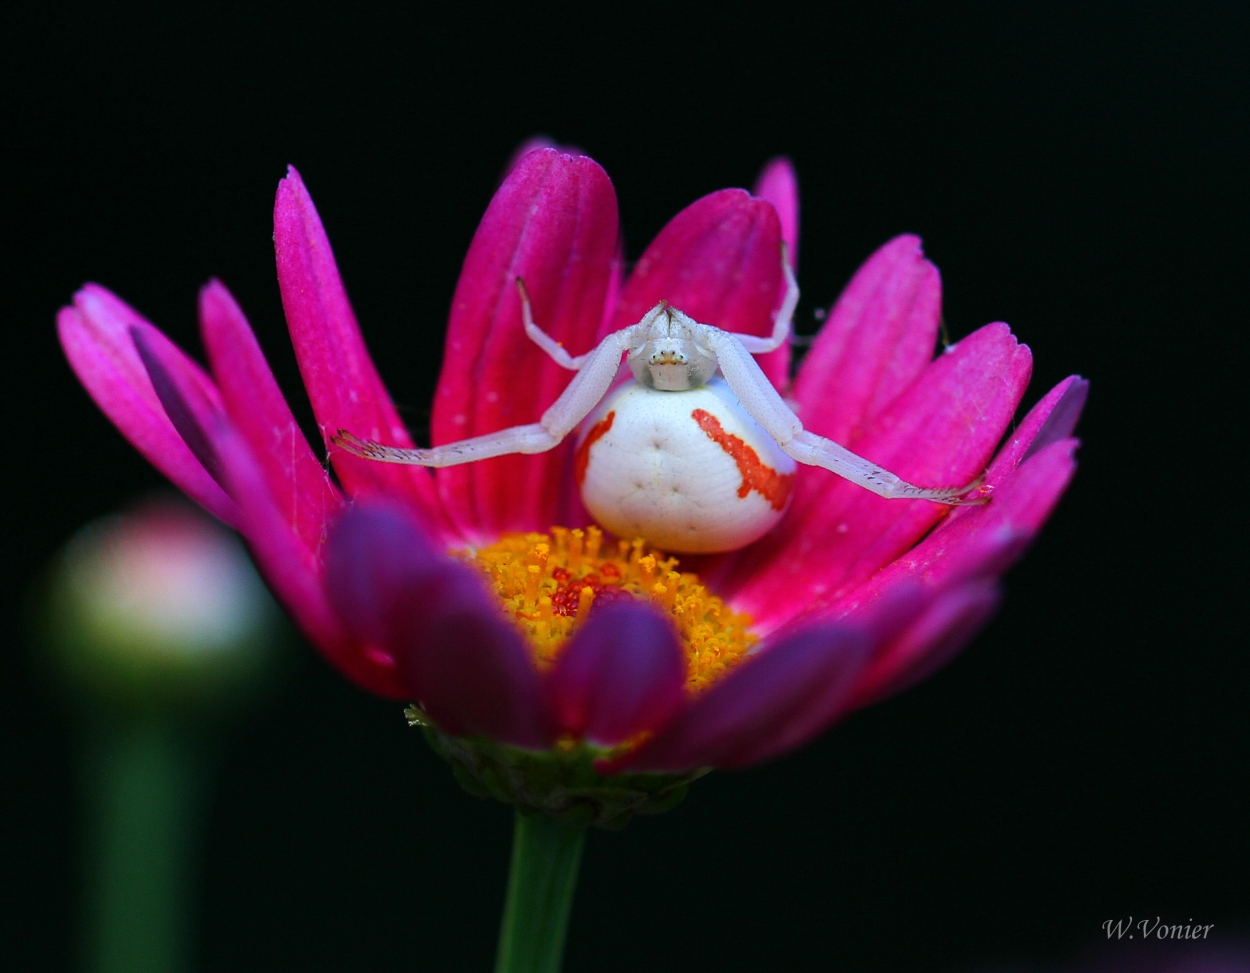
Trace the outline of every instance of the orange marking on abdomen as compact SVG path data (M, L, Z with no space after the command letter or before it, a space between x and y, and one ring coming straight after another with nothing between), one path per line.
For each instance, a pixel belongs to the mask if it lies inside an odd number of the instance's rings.
M610 430L614 422L615 412L610 410L604 418L591 427L582 443L577 448L574 458L574 476L579 487L583 484L589 462L590 448Z
M726 432L717 418L703 409L696 409L690 414L703 432L735 461L742 477L742 483L737 492L740 498L746 498L751 490L758 491L775 510L780 511L785 507L793 490L795 474L782 474L761 462L755 450L739 437Z

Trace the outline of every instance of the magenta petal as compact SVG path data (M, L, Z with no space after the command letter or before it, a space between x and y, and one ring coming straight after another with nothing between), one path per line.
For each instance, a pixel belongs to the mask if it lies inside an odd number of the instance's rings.
M775 757L816 733L839 715L871 648L871 641L859 627L833 624L804 629L745 661L710 689L631 757L610 768L634 771L679 771L703 766L736 767Z
M559 144L546 135L534 135L521 143L508 160L503 170L501 181L506 178L523 158L533 152L545 149L554 149L565 155L574 156L584 156L584 152L575 146Z
M788 158L780 157L770 161L761 172L752 194L771 203L778 212L782 236L788 246L792 263L797 267L799 236L799 201L797 177L792 164Z
M539 148L520 159L494 197L474 237L455 292L431 424L433 443L441 444L537 421L572 379L572 373L559 367L529 339L524 330L516 279L522 278L530 295L536 323L575 355L589 351L597 342L618 246L618 220L615 193L605 172L593 160ZM568 506L574 443L572 437L543 455L503 457L438 471L438 487L446 510L464 535L478 539L511 530L547 529Z
M520 634L505 619L477 574L436 551L402 510L390 506L363 505L347 510L332 527L327 549L327 584L334 605L344 626L359 634L362 640L383 644L394 656L404 685L444 731L460 736L483 734L517 746L543 749L553 738L539 679Z
M928 585L942 586L977 577L996 577L1008 569L1020 556L1052 512L1075 472L1075 440L1069 439L1053 443L1029 459L995 492L993 501L985 507L970 508L967 515L936 530L911 552L875 576L854 595L858 598L907 577L922 577Z
M261 466L276 506L309 551L319 552L329 520L339 511L343 501L303 436L275 380L252 331L236 302L222 284L213 280L200 293L200 315L202 335L228 416L250 445L254 457Z
M646 249L627 281L613 325L616 330L636 323L657 303L664 300L700 322L733 332L760 335L769 335L784 292L780 258L781 224L774 206L739 189L725 189L704 197L677 214ZM779 389L788 386L789 348L785 346L756 360Z
M239 510L188 447L167 416L137 352L130 331L132 327L149 336L151 345L170 348L193 375L193 383L208 395L216 395L209 378L169 342L167 338L111 293L95 285L87 285L75 295L75 307L62 309L57 318L60 341L71 366L95 402L141 454L175 484L214 515L233 526L238 526Z
M663 724L684 705L685 661L670 621L654 609L640 602L610 604L592 613L561 654L547 681L548 695L560 731L607 747Z
M406 448L413 444L370 358L340 278L321 220L297 171L292 167L279 185L275 207L275 247L282 300L298 362L324 440L342 428L363 439L370 439ZM432 476L425 468L376 463L335 450L332 455L336 473L349 495L385 495L407 502L431 529L437 529L442 522Z
M1013 563L1050 514L1075 471L1075 439L1045 440L1073 430L1088 391L1088 382L1073 375L1058 384L1033 407L992 462L986 474L986 486L993 491L990 505L957 509L916 548L886 568L847 599L851 601L880 590L903 577L924 577L931 585L952 577L1000 573Z
M820 469L801 469L800 486L808 501L790 514L781 531L752 548L752 557L740 560L735 606L751 613L766 632L804 610L826 608L869 576L907 551L951 509L925 501L886 500ZM855 449L913 483L936 486L966 483L983 470L1014 413L1031 371L1031 356L1003 324L993 324L976 331L932 363L919 379L878 416Z
M919 376L933 356L941 312L941 286L937 268L924 258L919 237L905 234L885 244L858 270L841 295L800 368L793 387L805 428L852 448L868 420L881 411Z
M870 580L867 589L889 584L893 578L922 574L931 583L951 575L953 568L970 560L978 563L980 573L1006 570L1049 515L1075 470L1075 440L1053 438L1072 433L1088 392L1088 382L1074 375L1059 383L1036 404L1004 444L986 472L986 487L993 499L987 506L965 507L953 511L923 543ZM1056 445L1056 441L1067 444L1051 451L1051 457L1044 465L1028 464L1027 470L1016 471L1022 461ZM929 560L943 565L936 572Z
M545 149L558 149L556 143L549 137L542 135L535 135L523 141L508 159L504 167L502 179L506 179L521 160L533 152ZM568 152L564 150L566 154L581 154Z

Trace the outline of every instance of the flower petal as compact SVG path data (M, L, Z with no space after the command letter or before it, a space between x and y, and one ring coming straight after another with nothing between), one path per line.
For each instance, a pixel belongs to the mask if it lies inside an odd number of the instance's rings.
M1005 454L1026 452L1031 437L1014 437L991 467L988 482L997 486L990 505L960 509L917 547L844 597L833 610L847 619L870 607L896 587L921 583L931 589L944 590L934 608L931 621L920 623L915 634L890 646L868 666L855 695L854 706L862 706L907 687L945 664L971 637L997 605L995 582L1023 553L1054 508L1076 469L1073 454L1077 441L1069 439L1053 442L1032 456L1016 470L1001 461ZM1084 395L1084 381L1068 379L1037 405L1021 426L1045 431L1049 416L1058 415L1060 427L1075 421L1073 400Z
M184 442L165 412L132 341L131 327L148 336L153 346L167 347L185 363L194 383L206 396L217 396L209 377L133 309L100 286L88 284L74 296L75 306L65 308L58 314L58 330L62 347L75 373L99 407L142 454L171 481L218 518L237 527L240 511Z
M531 342L523 328L516 278L522 278L530 295L536 323L576 356L596 346L619 240L616 196L606 173L593 160L539 148L520 159L494 197L474 237L456 289L432 419L432 442L442 444L537 421L573 377ZM555 449L536 456L510 456L438 470L438 487L446 510L463 534L475 540L510 530L546 529L568 506L574 444L571 437Z
M917 379L933 356L941 313L941 285L937 268L924 258L919 237L904 234L888 242L870 257L847 285L800 367L793 390L805 428L852 448L867 423Z
M413 443L396 411L368 353L344 289L320 217L297 171L292 166L278 188L274 214L277 267L283 305L303 380L324 440L342 428L361 438L406 448ZM432 530L439 530L443 523L432 477L427 469L372 462L336 450L331 454L336 473L349 495L383 495L403 499Z
M1061 382L1037 403L995 459L987 476L987 483L993 485L1027 459L1052 443L1070 437L1078 422L1088 396L1089 382L1077 376L1071 376Z
M664 723L684 705L685 662L671 623L657 611L641 602L611 604L593 612L562 652L548 678L548 696L560 731L609 747Z
M543 748L551 742L552 733L539 678L519 633L505 619L475 573L434 550L404 510L389 505L363 504L347 510L332 527L327 549L327 587L342 624L368 641L379 643L394 656L404 685L441 727L453 735L483 734L520 747Z
M278 386L251 329L236 302L221 282L211 281L200 293L201 333L227 414L251 447L252 454L264 471L265 479L277 507L307 549L318 554L329 522L344 502L310 449Z
M855 684L856 677L871 652L872 640L861 627L831 623L804 628L748 659L713 686L636 753L608 768L612 771L680 771L702 766L737 767L774 757L809 738L838 717Z
M278 599L285 605L305 635L340 672L366 691L396 700L409 694L399 678L393 657L363 640L341 624L328 599L323 564L313 558L268 490L267 475L239 432L228 429L218 447L233 493L245 498L243 530L255 560Z
M752 194L771 203L778 213L782 237L787 243L792 263L797 267L799 236L799 199L797 178L792 164L787 157L778 157L767 163L757 180Z
M157 396L175 429L196 458L209 474L229 493L212 432L215 427L226 421L224 408L218 396L209 397L196 381L189 361L171 343L152 341L152 335L132 326L131 337Z
M627 281L613 325L614 331L635 324L660 301L666 301L699 322L733 332L768 336L785 291L780 259L781 223L772 204L738 189L726 189L701 198L676 215L647 248ZM774 384L783 389L788 385L789 345L756 359Z
M278 510L266 474L243 435L234 427L223 408L202 396L194 383L194 377L172 346L156 343L136 329L135 344L164 408L190 448L205 460L239 508L238 526L269 585L311 641L348 677L370 691L393 698L404 695L391 657L369 649L348 635L339 624L326 598L317 550L306 546Z
M886 500L819 469L803 468L798 485L814 498L744 556L727 588L737 582L734 605L753 614L762 631L768 631L802 611L822 610L911 547L951 509L925 501ZM972 334L934 361L918 380L875 419L856 446L858 452L912 482L927 485L954 485L970 481L985 465L1013 415L1032 370L1029 349L1017 343L1005 324L992 324Z
M1071 375L1046 394L1029 412L989 466L985 482L993 499L987 506L965 507L953 511L921 545L871 579L865 588L878 590L900 576L924 576L931 585L940 577L968 575L985 574L1000 559L1005 570L1049 516L1075 470L1074 451L1077 441L1065 438L1073 431L1088 393L1088 381ZM1027 471L1019 467L1028 459L1047 449L1053 455L1044 465L1028 464ZM982 542L998 553L977 550ZM966 566L972 562L980 566L974 570ZM1061 448L1051 449L1057 442L1066 444ZM935 574L933 564L943 565Z
M929 607L899 636L872 658L858 678L849 706L859 708L902 691L926 678L948 663L986 623L1000 603L1000 591L993 582L975 581L954 588L935 597Z
M1048 518L1075 472L1076 439L1056 441L1031 457L999 486L988 505L970 508L926 537L924 541L844 597L836 607L841 612L853 611L859 603L870 601L893 585L916 579L931 587L944 587L979 578L997 578L1017 560Z
M533 152L545 149L554 149L565 155L574 156L582 156L586 154L576 146L559 144L549 137L544 135L534 135L522 142L508 160L502 172L501 183L523 158Z

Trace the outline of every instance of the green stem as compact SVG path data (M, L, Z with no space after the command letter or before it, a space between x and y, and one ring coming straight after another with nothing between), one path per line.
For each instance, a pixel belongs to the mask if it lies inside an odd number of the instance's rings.
M560 973L567 926L585 837L584 829L566 827L547 815L539 813L522 814L518 811L515 818L514 841L507 895L503 917L495 973Z
M102 728L88 751L87 780L91 820L86 969L91 973L176 973L188 967L188 936L194 833L197 829L199 762L191 741L156 719L126 726Z

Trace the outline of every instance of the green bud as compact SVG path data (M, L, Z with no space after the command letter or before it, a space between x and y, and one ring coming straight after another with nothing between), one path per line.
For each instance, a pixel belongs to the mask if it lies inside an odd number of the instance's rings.
M275 629L280 616L237 536L216 522L179 501L157 500L86 526L69 543L52 566L42 624L57 667L76 696L136 714L226 708L248 697L271 668Z

